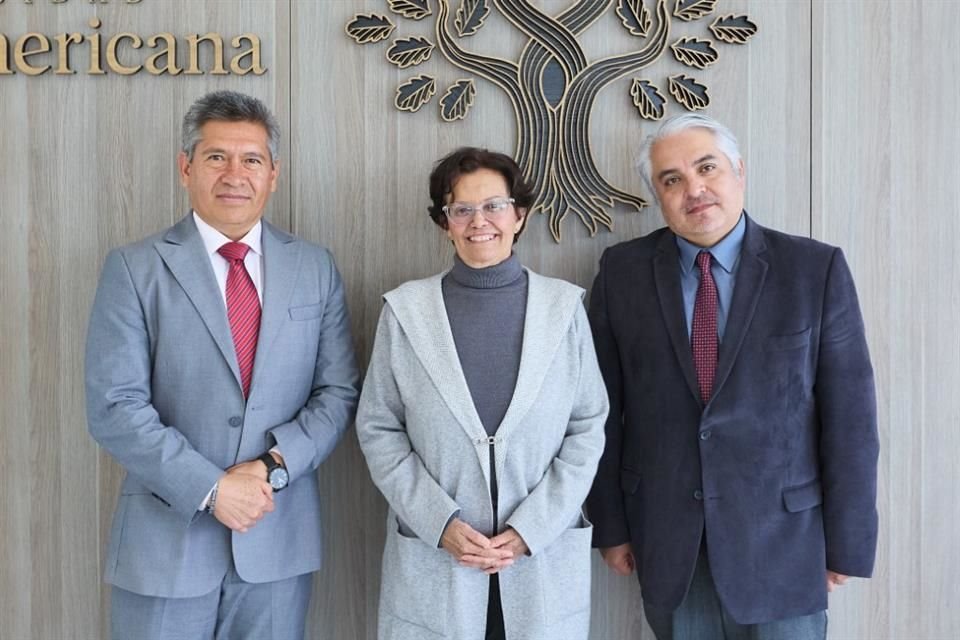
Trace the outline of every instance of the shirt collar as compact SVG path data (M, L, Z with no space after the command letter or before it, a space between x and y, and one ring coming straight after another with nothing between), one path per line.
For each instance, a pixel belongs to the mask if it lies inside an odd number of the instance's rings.
M712 255L712 259L728 273L732 273L740 254L745 232L745 216L741 213L739 220L733 229L717 243L711 247L700 247L691 243L680 236L675 236L680 255L681 268L684 273L688 273L694 266L697 255L703 250L708 250Z
M203 241L206 250L209 255L217 252L220 247L232 241L232 240L204 221L194 210L192 212L195 223ZM247 244L256 255L262 256L261 244L262 228L262 223L258 220L257 222L239 242Z

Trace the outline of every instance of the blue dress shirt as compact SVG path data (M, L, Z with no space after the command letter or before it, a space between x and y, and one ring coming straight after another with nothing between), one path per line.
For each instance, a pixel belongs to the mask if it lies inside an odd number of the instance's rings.
M695 263L697 255L704 249L712 253L711 272L716 284L718 296L718 313L717 324L719 341L722 343L730 307L745 229L745 216L741 213L740 219L733 229L714 246L706 248L695 245L676 235L680 258L681 282L688 336L690 335L696 294L700 280L700 273Z

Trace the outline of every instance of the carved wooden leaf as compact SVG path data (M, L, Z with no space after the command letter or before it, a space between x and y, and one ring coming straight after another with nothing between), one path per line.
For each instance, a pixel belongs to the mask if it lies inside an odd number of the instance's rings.
M666 99L659 91L657 87L647 80L634 79L630 91L634 103L643 118L650 120L659 120L664 116Z
M487 0L461 0L461 3L456 13L455 22L455 26L460 37L470 36L476 33L482 27L486 17L489 12L489 8Z
M678 61L686 65L700 69L704 69L714 63L718 60L718 53L714 48L711 41L689 37L680 39L671 45L671 50Z
M710 31L720 40L732 44L742 44L746 43L748 39L757 33L758 27L745 15L736 16L732 14L725 16L721 16L714 20L709 27Z
M427 0L389 0L389 7L391 11L404 17L415 20L419 20L432 13Z
M377 42L389 37L395 27L391 21L385 16L373 14L365 15L357 14L351 22L347 24L346 29L347 35L354 39L358 44L365 44Z
M648 35L650 26L652 21L648 10L643 3L643 0L619 0L618 6L616 11L623 24L632 35L644 37Z
M706 86L696 82L694 78L680 74L669 77L669 91L676 101L690 111L700 110L706 108L709 104L709 98Z
M419 64L429 59L435 46L431 42L424 38L420 37L411 37L411 38L395 40L392 46L388 50L386 54L388 60L402 69Z
M461 79L448 88L445 94L440 101L440 111L442 119L448 122L463 119L473 105L476 91L474 83L472 79Z
M701 18L714 10L717 0L677 0L673 14L678 18L685 21L691 21Z
M425 104L429 101L436 91L434 78L427 75L421 75L413 78L398 87L395 102L397 109L404 111L416 112Z

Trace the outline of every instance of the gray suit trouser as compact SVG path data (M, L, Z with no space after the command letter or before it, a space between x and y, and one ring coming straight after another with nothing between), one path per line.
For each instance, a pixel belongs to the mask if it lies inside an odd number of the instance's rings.
M112 588L111 622L112 640L302 640L312 587L312 573L274 582L256 584L243 581L232 566L219 587L207 595L190 598L165 598L139 595L116 587Z

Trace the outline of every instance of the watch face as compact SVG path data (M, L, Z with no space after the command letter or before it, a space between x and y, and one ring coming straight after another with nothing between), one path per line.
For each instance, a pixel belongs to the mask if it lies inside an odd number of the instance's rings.
M288 472L284 468L280 467L273 470L269 475L269 483L275 491L285 488L288 484L289 478Z

